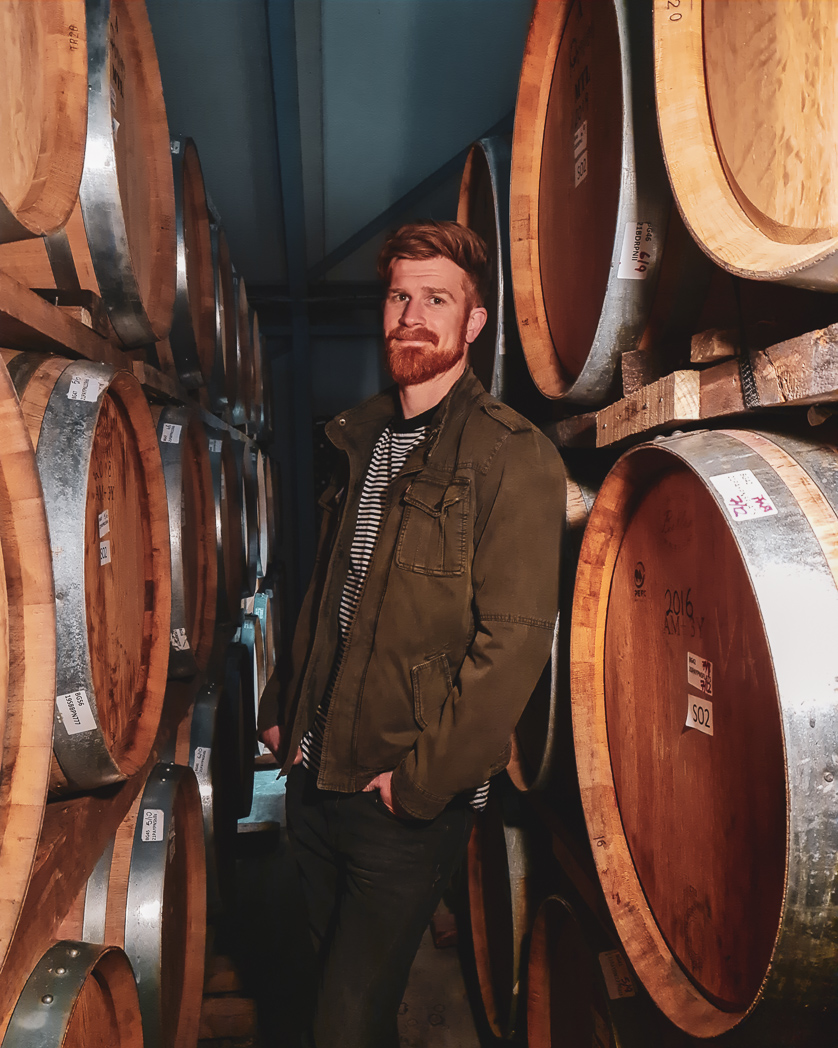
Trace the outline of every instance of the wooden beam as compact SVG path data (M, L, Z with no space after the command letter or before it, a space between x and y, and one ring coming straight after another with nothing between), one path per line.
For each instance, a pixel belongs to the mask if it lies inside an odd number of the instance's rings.
M78 356L126 368L126 358L122 351L60 308L48 302L4 272L0 271L0 343L3 347L21 350L51 351L64 355Z
M678 371L662 378L597 413L597 447L614 443L628 436L656 428L661 425L695 420L700 418L700 373L696 371Z

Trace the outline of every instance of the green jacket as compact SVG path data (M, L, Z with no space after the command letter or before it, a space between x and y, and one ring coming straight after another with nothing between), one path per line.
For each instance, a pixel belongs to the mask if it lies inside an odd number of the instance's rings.
M392 787L402 808L419 819L433 818L458 794L478 785L507 765L511 734L548 657L558 607L559 553L566 494L564 468L555 447L523 417L488 395L469 368L437 408L427 441L412 453L392 485L375 548L330 703L318 782L322 789L345 792L359 791L380 772L393 770ZM338 612L364 477L377 439L399 410L395 386L331 420L325 432L343 455L343 468L319 501L324 513L313 576L299 616L292 651L285 726L291 728L288 753L294 754L324 694L338 641ZM275 723L269 708L260 711L260 724Z

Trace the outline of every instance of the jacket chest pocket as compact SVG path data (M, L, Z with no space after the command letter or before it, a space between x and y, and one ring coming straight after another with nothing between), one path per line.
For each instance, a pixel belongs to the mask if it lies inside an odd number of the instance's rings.
M397 566L419 573L437 576L454 576L463 574L466 564L471 492L469 481L463 478L446 483L417 477L403 495L405 508L396 549Z

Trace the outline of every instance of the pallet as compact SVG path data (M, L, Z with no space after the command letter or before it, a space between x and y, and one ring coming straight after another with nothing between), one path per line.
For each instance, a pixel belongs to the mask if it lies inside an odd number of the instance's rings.
M738 359L729 359L704 369L675 371L598 411L573 417L545 427L545 431L558 446L564 448L605 447L645 435L649 436L687 424L750 412L744 398ZM760 409L829 404L838 402L838 323L749 353L760 407L751 411L755 416Z

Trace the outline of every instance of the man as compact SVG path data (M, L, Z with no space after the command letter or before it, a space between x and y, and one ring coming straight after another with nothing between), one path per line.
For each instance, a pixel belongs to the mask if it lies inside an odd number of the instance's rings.
M561 460L550 442L514 411L488 396L468 366L467 349L483 327L490 262L477 234L452 222L406 225L387 240L379 260L379 274L387 285L384 315L387 361L396 386L330 421L325 431L342 454L338 475L320 500L324 517L313 577L297 623L284 718L270 699L259 712L263 740L277 754L286 749L288 833L309 907L310 927L318 950L319 981L311 1035L317 1048L390 1048L398 1043L395 1018L421 936L465 850L475 809L484 805L488 779L507 765L511 733L549 655L558 601L558 556L566 486Z

